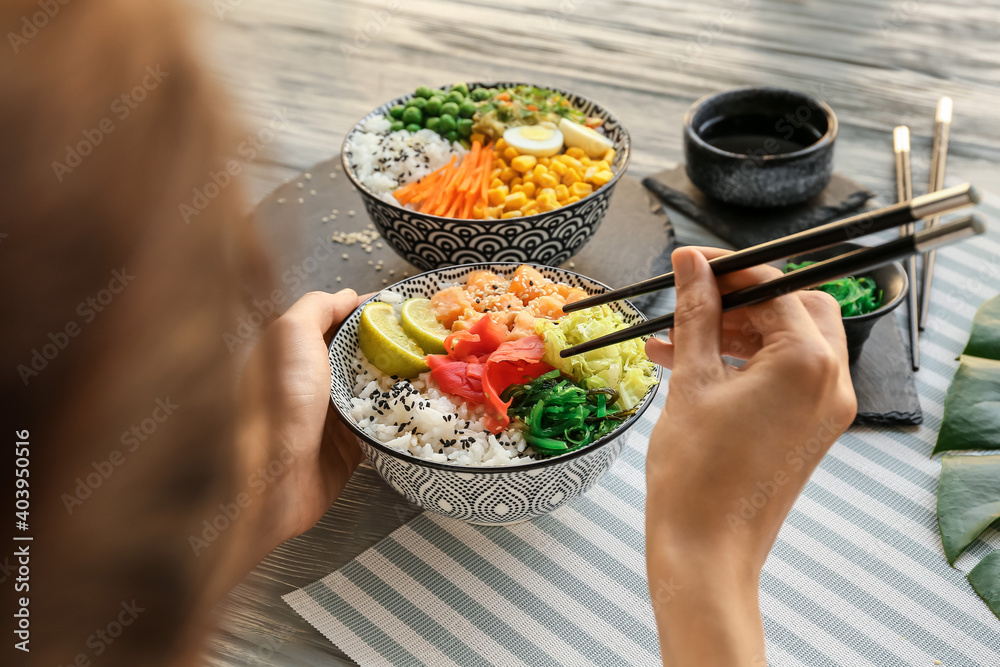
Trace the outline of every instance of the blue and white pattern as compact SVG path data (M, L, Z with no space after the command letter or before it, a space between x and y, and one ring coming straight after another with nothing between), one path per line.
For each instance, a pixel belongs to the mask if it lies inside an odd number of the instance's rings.
M965 575L986 554L1000 547L1000 533L991 528L950 568L942 551L935 510L940 461L930 456L942 419L943 399L968 336L975 308L1000 287L1000 204L992 197L982 208L994 225L988 235L938 252L930 325L921 338L923 366L916 378L926 421L919 427L891 430L854 427L832 447L794 508L765 567L761 582L761 600L771 665L821 667L908 666L989 667L1000 665L1000 622L970 588ZM645 573L643 528L644 454L659 409L652 409L636 424L612 470L589 492L540 519L510 527L478 527L424 513L338 571L284 598L308 621L361 665L659 665L659 656ZM661 389L654 407L662 405L666 392Z
M342 150L343 169L361 194L367 212L382 237L401 257L422 270L464 264L494 261L528 262L555 266L564 263L581 250L597 230L607 211L614 188L627 167L630 157L630 138L624 127L613 113L589 99L566 90L551 87L587 115L604 119L602 127L616 150L613 168L615 175L611 182L576 203L551 211L515 219L469 221L424 214L389 203L369 192L354 176L346 150L350 135L374 116L386 116L391 108L412 98L412 94L395 99L375 109L358 122L346 138ZM471 89L482 87L514 87L522 82L484 82L470 84Z

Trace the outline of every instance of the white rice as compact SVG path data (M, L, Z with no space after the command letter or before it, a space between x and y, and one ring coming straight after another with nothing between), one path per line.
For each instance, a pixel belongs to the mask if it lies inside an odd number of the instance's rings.
M361 356L359 360L351 415L364 431L387 446L425 460L471 466L505 466L534 461L533 452L517 429L508 428L498 437L483 429L482 420L485 408L441 392L426 372L413 380L394 380L377 369Z
M433 130L423 129L415 133L404 130L389 133L390 121L383 117L375 117L365 122L358 131L353 132L349 137L346 148L351 166L357 179L370 191L389 203L399 205L391 193L396 187L416 180L447 164L453 155L463 157L467 151L458 143L450 143Z

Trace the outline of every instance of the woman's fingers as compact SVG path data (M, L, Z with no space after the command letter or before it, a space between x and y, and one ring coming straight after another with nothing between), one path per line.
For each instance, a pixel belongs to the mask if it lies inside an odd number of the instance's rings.
M715 278L704 255L695 248L681 248L673 252L671 260L674 267L677 295L674 330L671 335L674 342L674 359L676 364L691 367L697 371L721 364L721 298Z

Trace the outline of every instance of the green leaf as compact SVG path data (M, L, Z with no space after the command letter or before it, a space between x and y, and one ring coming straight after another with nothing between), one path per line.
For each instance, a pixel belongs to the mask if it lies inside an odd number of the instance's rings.
M974 317L970 339L963 353L967 355L996 360L1000 360L1000 294L982 304Z
M945 398L943 421L932 456L943 451L960 450L991 450L1000 449L1000 361L964 355Z
M1000 551L994 551L981 560L968 575L968 580L978 595L983 599L994 614L1000 619Z
M987 456L946 456L942 458L942 468L938 489L937 513L944 551L951 565L961 554L987 527L1000 517L1000 455Z

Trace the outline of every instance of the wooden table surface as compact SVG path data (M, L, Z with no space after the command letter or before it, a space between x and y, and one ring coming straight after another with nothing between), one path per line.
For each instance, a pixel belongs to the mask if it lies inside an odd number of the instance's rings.
M634 153L628 173L641 178L681 161L681 120L686 109L700 96L740 85L775 85L809 92L826 100L840 117L835 168L874 189L883 202L894 202L891 128L900 123L911 127L915 191L926 189L934 109L939 95L950 95L955 103L948 174L1000 193L1000 8L994 1L954 0L705 0L696 3L679 0L507 0L500 7L458 0L196 0L207 16L200 40L214 70L228 84L249 135L276 118L288 120L262 157L248 168L245 181L254 203L288 179L337 153L346 130L370 109L421 84L442 84L461 80L520 79L576 90L611 107L631 131ZM370 467L361 467L339 501L313 530L273 552L220 606L220 628L211 638L205 662L211 665L347 665L354 664L280 600L280 596L332 572L414 515L417 510L383 484Z

